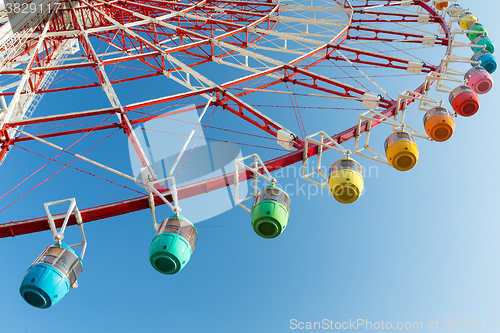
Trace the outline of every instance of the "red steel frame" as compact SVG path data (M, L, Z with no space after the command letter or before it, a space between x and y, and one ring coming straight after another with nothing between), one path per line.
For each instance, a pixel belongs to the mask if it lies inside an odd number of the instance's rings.
M215 94L215 100L212 104L223 108L275 137L280 128L257 113L243 103L237 98L253 92L246 91L236 95L229 94L226 89L262 77L271 73L281 73L283 77L255 89L264 89L279 83L288 82L339 96L362 98L364 92L355 88L311 73L307 69L325 60L345 61L344 58L332 55L337 49L346 54L351 62L403 69L407 68L408 63L398 58L372 53L343 46L343 41L336 43L333 39L330 43L318 48L309 54L323 54L318 60L303 68L296 67L306 56L297 58L294 62L258 73L246 77L218 87L208 88L126 106L121 109L115 108L40 118L27 119L6 124L0 131L0 136L6 137L1 143L0 160L13 143L33 140L29 137L8 138L6 128L33 124L88 117L97 115L119 113L125 116L127 112L143 107L204 94L211 93ZM268 19L268 12L277 12L278 6L271 2L223 1L215 0L199 2L195 5L160 0L148 1L157 5L147 5L125 0L116 3L133 8L139 7L150 15L178 10L186 12L203 12L204 7L212 3L229 3L242 5L240 10L231 10L230 14L240 18L250 14L261 18L257 20L246 19L250 25L266 24L268 29L272 29L274 23ZM83 221L88 222L128 213L149 208L147 195L135 198L81 210ZM44 93L53 91L86 88L91 86L85 86L50 89L39 86L40 78L46 71L65 68L93 67L99 77L96 61L81 65L68 65L57 67L43 67L52 59L50 53L51 47L46 47L31 70L35 78L30 84L35 93ZM45 216L28 220L0 224L0 238L32 233L49 229ZM178 199L187 198L219 189L233 184L233 174L231 174L178 188ZM169 52L183 52L203 60L189 65L196 66L209 61L214 57L222 57L227 54L216 55L209 40L188 43L181 42L178 47L174 48ZM271 172L301 161L303 157L304 142L298 139L294 143L295 151L265 162L266 167ZM450 50L450 34L447 26L439 14L422 1L413 1L429 13L431 21L439 23L445 32L445 37L437 39L435 43L448 46L446 53ZM146 60L159 56L157 51L149 52L152 47L141 45L148 51L131 57L140 60L157 69L157 73L145 76L163 75L163 71L176 71L156 59L154 66ZM122 122L104 126L44 134L38 137L47 138L112 128L130 129ZM354 138L357 130L355 126L331 137L340 144ZM351 30L361 30L373 32L377 40L379 34L390 35L391 31L363 28L351 24L347 29L347 38L357 38L350 35ZM384 108L383 115L390 117L395 114L397 102L382 100L380 106ZM417 22L418 15L386 13L401 22ZM177 33L189 40L189 35L200 37L205 35L197 35L195 25L192 30L181 26L180 21ZM99 6L108 11L119 10L115 4L98 0ZM96 28L100 24L110 24L105 20L99 21L99 15L89 17ZM131 10L125 10L121 23L133 21ZM400 38L417 38L422 36L397 32L392 33ZM310 144L306 156L314 156L318 151L318 146ZM366 0L366 5L373 3L391 5L391 0ZM378 17L385 14L356 10L364 6L353 6L355 13L370 13ZM435 71L440 67L424 64L423 73ZM103 65L128 60L123 58L103 60ZM242 28L235 24L232 31L224 36L236 35ZM248 179L252 176L250 172L241 171L240 180ZM132 125L149 120L151 116L130 121ZM87 47L83 38L78 39L88 55L92 54ZM247 33L247 38L239 46L244 47L253 42ZM299 80L301 76L314 80L312 85ZM60 21L53 24L54 31L64 28ZM54 218L57 226L62 225L62 216ZM159 198L155 196L155 205L161 205L165 203ZM15 70L5 71L0 74L15 74L19 72ZM100 37L110 42L110 32ZM69 225L77 223L73 217L69 220ZM361 133L366 131L366 121L361 128ZM201 46L209 46L209 54ZM26 45L25 53L33 46ZM422 92L422 84L415 92ZM351 17L351 23L360 21ZM73 17L74 26L78 25L75 17ZM102 85L102 77L99 82L96 86ZM5 96L14 93L0 93ZM208 20L212 24L222 24ZM171 196L167 196L168 201L172 201ZM119 80L110 83L123 82ZM127 80L138 79L134 77Z

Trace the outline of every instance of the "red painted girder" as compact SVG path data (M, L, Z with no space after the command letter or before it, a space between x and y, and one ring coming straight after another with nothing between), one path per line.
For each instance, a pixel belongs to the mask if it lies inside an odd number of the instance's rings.
M86 88L95 87L99 86L99 84L94 84L92 85L86 85L75 87L66 88L52 89L54 90L49 89L41 91L36 92L38 93L42 93L52 91L58 91L74 89L82 88ZM133 79L138 79L136 78L128 78L130 79L125 79L117 81L113 81L113 83L124 82L129 81ZM153 74L142 76L143 78L148 77L159 75L161 74L159 73L155 73L157 74ZM2 93L2 95L11 95L14 93ZM348 49L346 48L345 48L346 50ZM391 57L386 57L389 58ZM344 59L339 59L342 60Z
M332 49L336 49L347 52L353 53L357 56L355 58L347 54L343 53L351 62L386 67L406 70L408 66L409 61L407 60L390 56L362 50L337 45L332 47ZM423 64L422 68L422 72L427 73L434 71L439 67L437 66ZM327 59L331 59L337 61L346 61L343 57L339 56L331 56L335 52L330 52L324 57ZM376 62L365 60L360 59L360 55L370 57L387 61L386 63L382 62ZM394 64L394 62L403 64L405 66L401 65Z
M40 94L52 92L68 91L70 90L83 89L90 88L101 87L101 83L95 83L93 84L83 85L77 86L57 88L49 89L45 89L39 90L35 93ZM153 77L155 76L164 75L163 73L159 72L155 73L154 73L143 75L117 80L110 81L112 85L113 84L127 82L141 79ZM14 93L0 93L0 96L7 96L14 95Z
M360 19L356 20L353 20L352 23L387 23L387 20L383 19ZM401 19L399 20L395 19L391 19L391 22L396 23L418 23L418 19L408 19L410 20L405 19Z
M26 119L5 124L7 128L12 127L44 123L62 120L74 119L86 117L90 117L105 114L111 114L121 111L117 108L107 108L98 110L65 114L55 115L43 117Z
M92 208L82 209L81 212L84 223L111 217L129 213L149 208L147 195L139 197ZM42 231L49 229L46 216L40 218L0 224L0 238L11 237L19 235ZM216 190L233 184L233 178L234 172L225 176L218 177L202 182L178 188L178 195L179 199L187 198ZM303 157L303 148L299 150L277 158L265 162L266 168L271 172L301 161ZM331 137L340 144L355 137L356 126ZM318 151L318 146L314 145L310 145L307 152L308 157L315 155ZM241 181L248 179L253 175L249 172L242 171L239 175ZM394 114L395 104L391 107L382 113L389 117ZM54 218L57 227L61 227L63 220L63 216L59 215ZM155 205L161 205L165 203L155 196ZM76 222L73 216L67 225L74 225ZM366 129L366 124L361 129L362 134ZM167 200L172 202L171 196L166 196Z
M275 7L277 4L273 1L268 1L267 3L263 2L245 1L238 1L224 0L226 1L220 0L210 0L210 3L225 3L230 5L247 6L257 6L255 7L264 6Z
M277 130L281 129L280 127L269 121L264 117L258 113L256 113L244 103L228 95L221 91L223 100L219 99L213 105L220 106L224 109L229 111L255 126L275 137L277 136ZM25 124L32 124L55 121L59 120L79 118L89 116L93 116L106 113L115 113L120 110L112 109L108 109L110 110L91 112L82 114L76 114L69 117L60 116L43 118L30 120L27 120L11 125L11 127L20 125L20 123ZM113 124L101 126L85 128L51 133L47 133L37 136L43 139L54 137L88 132L116 128L124 128L123 124ZM9 141L13 143L28 141L34 140L30 137L18 137ZM137 120L129 121L132 125L144 122L150 119L157 118L157 116L148 117ZM241 109L238 111L233 108L226 102L231 101ZM243 110L257 118L260 122L253 119L244 114ZM300 139L295 144L297 149L303 145L303 143ZM180 113L173 111L162 116L165 116ZM200 92L195 93L198 95L203 94Z
M230 100L239 106L240 110L238 111L233 108L226 103L219 100L215 102L215 105L222 106L223 110L227 110L248 122L264 131L274 137L277 137L277 130L282 129L273 123L268 121L263 117L260 114L256 113L245 105L236 99L226 94L226 100ZM294 143L294 148L300 149L305 143L298 138ZM250 113L257 118L264 124L258 122L251 118L246 115L243 110Z
M357 59L351 59L347 58L353 63L357 63L362 64L373 65L390 68L406 70L408 66L397 65L390 63L385 63L387 64L382 63L366 61L361 60ZM422 73L429 73L434 70L438 68L438 66L433 66L425 64L422 67ZM343 57L337 56L328 56L328 60L329 59L336 61L346 61Z
M133 20L129 20L132 22L143 20L143 19L138 18L133 15L135 12L131 10L115 5L107 4L108 6L113 8L122 12L128 13ZM207 36L201 35L193 32L188 29L183 28L179 26L177 32L178 34L182 34L191 35L194 37L200 38L200 35L203 39L207 38ZM99 11L95 11L95 12L98 16L102 17L103 20L107 20L103 13ZM100 0L94 0L100 3L101 3L105 4L106 3ZM128 23L121 20L117 21L123 24ZM129 36L130 38L134 38L133 36ZM115 20L118 18L114 18Z
M269 9L264 10L260 11L255 10L249 11L244 11L235 9L225 8L225 13L231 14L234 15L234 14L239 15L258 16L266 16L269 11ZM203 7L210 9L214 9L218 7L211 7L207 5Z
M82 216L84 223L129 213L149 208L147 196L143 196L127 200L81 210ZM47 230L49 229L46 217L42 217L32 219L8 223L0 224L0 238L10 237ZM233 184L233 172L225 177L217 177L210 180L178 188L178 193L179 199L187 198L219 189ZM303 148L297 151L265 162L266 167L271 172L298 162L302 160L303 156ZM353 127L331 137L340 144L355 137L357 126ZM310 157L318 153L318 147L315 145L310 145L306 155ZM393 116L395 111L395 103L382 114L388 117ZM241 181L251 178L251 173L242 171L239 176ZM63 220L63 216L55 216L56 227L61 227ZM360 133L365 133L367 124L365 121L360 128ZM165 204L159 198L155 197L155 204L160 205ZM76 222L72 216L68 224L73 226ZM422 84L415 92L422 92L423 86ZM166 196L167 200L172 201L171 196ZM412 103L415 100L408 100L408 104ZM372 127L379 124L373 123Z
M371 1L371 5L376 5L374 4L380 5L384 5L382 6L389 5L391 2L391 0L377 0L379 1L373 0L366 0L366 3L363 5L350 5L354 8L364 8L369 6L369 5ZM347 8L347 3L346 6ZM381 3L382 2L384 3Z
M95 86L99 86L97 85L88 85L84 86L79 86L85 88ZM112 61L109 61L109 63L114 62L114 60L110 60ZM48 92L46 91L39 91L42 92ZM3 93L7 95L9 93ZM137 57L136 56L133 56L133 57ZM138 57L139 57L141 56L137 56ZM65 89L60 89L63 90Z
M96 9L102 9L107 8L109 14L113 13L112 16L118 21L123 24L137 21L142 19L133 16L130 12L126 16L122 10L126 10L128 8L116 7L113 11L112 7L117 3L126 4L144 6L144 3L157 3L157 10L174 10L179 11L180 7L186 7L180 11L186 13L201 9L205 12L204 4L205 0L196 4L186 4L164 1L144 1L140 2L136 1L134 3L130 2L118 2L114 1L112 2L103 2L94 4ZM232 5L241 6L237 8L249 8L249 11L235 11L242 14L258 16L264 16L277 6L277 4L256 2L255 3L233 2ZM109 26L110 24L104 19L99 19L94 15L100 15L92 9L92 8L82 7L76 8L75 11L82 13L86 11L90 13L90 15L84 15L83 17L86 28L95 28L101 26ZM231 8L225 7L226 12L231 12ZM179 17L175 17L170 21L175 22ZM259 7L268 7L270 8L260 10ZM242 19L243 22L248 22L248 19ZM67 8L65 11L72 13ZM151 10L146 12L151 14ZM233 17L233 21L238 18ZM212 1L212 3L218 3L213 1ZM60 31L56 29L53 31ZM186 21L185 17L183 20Z
M360 41L376 41L387 42L391 42L395 41L395 39L385 38L381 38L377 36L373 37L355 36L350 36L346 39ZM414 40L409 40L405 38L405 43L416 44L422 44L422 41ZM436 41L436 44L441 45L447 45L442 43Z
M104 65L126 61L140 59L150 57L159 56L161 52L147 52L149 53L140 54L132 56L122 57L103 61ZM49 71L56 69L69 69L87 67L95 67L97 63L93 62L81 64L75 64L63 65L54 67L34 68L33 71L35 73ZM202 45L209 44L209 40L203 40L205 41L196 42L165 50L166 53L173 53L193 48L198 47ZM6 70L1 73L4 74L8 74L19 75L24 72L21 70ZM77 87L86 88L91 87L97 85L83 85ZM41 93L48 92L48 90L38 92ZM9 93L4 93L4 95L9 95ZM64 90L63 87L59 89ZM262 36L258 37L259 40ZM233 53L233 51L227 53ZM173 72L176 69L172 69Z
M162 54L158 51L153 51L149 52L135 55L110 59L102 61L103 65L106 65L133 60L138 60L160 56ZM206 45L210 45L210 41L205 36L204 40L187 44L177 46L163 51L168 54L172 53L181 52L194 55L186 50L198 48L206 54L206 52L200 47ZM253 43L259 40L265 36L262 35L250 41L246 41L244 44ZM222 57L237 52L235 51L228 51L222 55L218 55L215 57ZM247 45L242 44L238 45L234 43L228 43L242 48ZM206 61L194 64L188 64L192 67L204 63ZM79 66L92 66L95 64L87 63ZM178 69L171 69L168 71L175 71ZM193 54L199 57L203 57L199 55ZM70 68L69 66L66 68Z
M245 32L247 27L248 26L244 26L229 32L227 32L223 35L215 38L215 39L220 40L235 35L236 33ZM179 27L178 33L180 34L184 33L189 35L190 34L194 37L198 38L205 39L208 37L202 34L197 34L184 28ZM267 17L263 17L258 20L254 21L250 26L254 26L264 22L267 20ZM125 9L115 5L109 5L120 10L127 12L131 14L135 12ZM277 3L272 10L270 10L269 14L276 12L279 7ZM102 4L102 0L96 0L94 1L101 2Z
M36 136L43 139L54 137L76 134L81 133L87 133L93 131L105 130L115 128L122 128L122 124L114 123L113 124L94 127L91 127L73 130L64 131L51 133L47 133ZM156 115L142 118L138 119L130 120L130 124L134 125L148 121L154 119L166 117L181 113L186 112L186 110L177 110L168 112L160 115ZM35 140L30 137L18 137L9 140L9 144ZM119 112L119 109L110 109L108 113L112 113ZM205 104L201 105L195 107L198 109L204 108ZM92 116L91 113L87 113L81 117ZM23 121L16 125L17 126L24 125L24 121ZM49 119L47 122L53 121Z
M132 1L124 1L119 3L120 5L125 4L129 4L135 7L157 10L172 12L172 10L168 9L164 9L150 5L141 3L136 1L130 2ZM223 21L212 19L209 16L207 19L202 21L204 25L205 24L209 24L213 23L218 24L222 24L229 27L240 28L240 25L232 21ZM192 18L183 18L183 22L192 24ZM116 6L116 8L128 9L121 6ZM261 14L256 16L263 17L267 14ZM227 10L224 14L228 14ZM206 9L205 12L209 12ZM240 22L239 20L235 22ZM182 28L187 28L186 26ZM220 14L222 13L217 13ZM255 21L250 21L253 22Z
M361 55L371 57L379 59L386 60L389 62L397 62L401 63L408 64L408 60L384 54L377 53L359 49L348 47L341 45L335 45L330 47L334 50L338 49L339 50L347 52L356 54L356 59L359 59L360 54ZM436 68L430 65L425 65L424 68L426 68L434 70ZM329 54L333 53L334 52L330 52ZM343 53L345 56L344 52Z
M378 34L390 34L400 36L404 36L406 41L408 37L419 38L424 38L424 35L415 34L404 32L395 31L373 28L371 27L355 26L348 27L352 30L361 31L365 31L374 32L378 37ZM436 44L444 45L448 45L448 39L439 37L441 38L436 38ZM361 36L357 37L350 35L347 39L354 39L352 38L361 39L361 38L374 39L367 37ZM421 41L412 41L414 42L421 43ZM388 41L393 40L391 39L387 39Z
M391 6L400 6L401 2L400 0L399 1L389 0L382 0L378 1L372 0L366 0L366 4L364 5L352 5L352 8L364 8L376 5L384 6L385 7L390 5ZM392 5L391 3L392 1Z
M210 88L211 91L220 91L224 97L222 100L218 100L214 105L219 105L250 123L275 137L276 137L276 130L282 129L255 112L245 104L227 94L217 88ZM109 109L99 111L69 115L65 116L61 115L53 117L46 117L38 119L25 120L14 124L11 126L17 126L21 124L32 124L44 122L49 122L58 120L78 118L106 113L115 113L117 109ZM153 104L164 103L173 100L206 93L208 89L187 94L177 95L177 98L174 96L144 103L139 103L133 106L128 106L124 108L125 112L136 108L148 106ZM72 130L68 131L42 134L39 138L46 138L74 134L88 132L92 130L100 130L119 127L119 125L110 125ZM346 88L363 95L363 91L354 90L349 86L344 86L335 82L335 86L343 88L347 93L340 93L336 91L300 82L296 80L290 80L292 83L306 86L315 90L320 90L331 94L343 96L351 96ZM227 103L230 100L246 111L250 113L261 121L261 123L254 120L243 113L243 110L237 111L229 106ZM320 80L327 83L332 83L318 76L302 71L302 74L306 74L316 80ZM29 137L19 137L12 140L12 142L20 142L33 140ZM132 125L140 122L147 121L148 117L139 121L131 121ZM299 140L295 143L299 149L304 143ZM380 106L389 106L386 102L382 101ZM285 79L287 70L285 67ZM295 70L300 72L299 68ZM292 74L294 72L292 67Z
M106 205L81 210L83 221L88 222L101 219L128 213L149 208L148 203L147 196L136 198ZM16 222L6 223L0 225L0 238L42 231L48 229L48 225L46 221L46 217L39 218ZM178 193L179 199L187 198L228 186L233 185L233 172L227 176L214 178L208 181L179 188ZM266 167L271 172L295 163L301 161L303 156L303 149L299 150L290 154L265 162ZM332 137L335 140L340 144L355 137L356 126L347 130ZM313 145L309 147L307 155L310 157L317 154L318 147ZM393 105L382 113L389 117L394 114L395 106ZM240 179L241 181L251 178L250 172L240 172ZM62 225L63 217L57 216L55 220L58 227ZM162 205L164 202L155 197L155 205ZM366 128L366 121L361 128L361 133L365 132ZM70 218L69 226L75 224L74 218ZM172 198L168 195L166 198L171 202Z
M128 105L124 109L125 111L129 111L138 109L164 103L191 97L203 94L209 94L215 91L217 88L203 88L205 89L200 89L196 91L190 91L183 93L178 94L171 96L164 97L152 100L144 101Z
M87 62L89 63L78 63L72 64L62 65L47 67L36 67L31 70L32 73L36 73L47 72L55 70L60 70L67 69L65 70L74 69L89 67L96 67L98 63L91 62Z
M43 138L47 138L52 137L72 134L81 133L87 132L91 130L96 130L112 128L117 127L116 123L115 125L101 126L103 127L95 128L81 129L61 132L45 134L44 133ZM248 117L242 117L246 120L266 131L275 137L277 132L273 131L269 131L268 127L269 125L267 121L258 114L253 113L252 109L247 109L252 113L258 118L260 118L264 122L264 126L256 122L252 123ZM14 142L20 142L24 141L31 140L31 138L17 138ZM9 149L8 142L6 147L4 142L4 147L2 147L5 151ZM95 86L100 86L97 83L93 85L89 85L86 87ZM295 145L301 146L302 142L299 142ZM35 123L33 120L31 123ZM198 94L200 93L202 92L198 92ZM44 120L47 121L49 120Z
M335 94L341 96L350 97L354 97L350 93L358 94L361 98L365 94L364 90L342 83L338 81L331 80L320 75L300 68L291 66L289 65L285 65L284 68L289 70L294 73L301 74L308 77L312 78L316 81L320 81L337 87L341 88L345 90L345 94L336 93L332 90L328 90L329 93ZM321 88L317 86L315 81L314 86L315 90ZM285 77L286 79L286 72ZM292 76L295 77L295 75Z
M339 96L350 97L355 97L349 94L351 92L357 94L360 98L366 93L363 90L323 77L315 73L309 72L300 68L286 64L281 66L280 66L247 76L248 77L243 78L221 85L221 89L225 89L236 86L240 84L245 83L257 78L280 71L284 70L284 78L274 81L273 85L281 82L292 81L291 78L299 74L306 76L316 81L320 81L325 83L345 90L344 93L332 90L328 90L328 92ZM242 96L251 92L250 90L249 92L240 94L237 96ZM317 85L314 85L314 89L316 89Z
M64 65L59 67L58 69L67 69L83 67L89 66L90 67L94 67L96 63L85 63L87 64ZM106 63L111 63L115 62L124 61L132 59L139 59L142 57L146 57L150 55L140 55L136 56L132 56L124 59L120 59L110 60ZM53 68L39 68L34 70L37 72L41 72L55 69ZM196 43L189 45L183 48L188 48L198 46L207 42L202 42L197 45ZM87 88L91 87L98 86L98 84L91 85L86 85L78 86L78 88ZM4 74L21 74L21 71L9 71ZM48 89L43 91L39 91L36 93L43 93L51 91L59 91L57 90L52 90ZM174 52L178 51L177 47L167 51L167 53ZM76 87L67 88L69 89L59 88L61 90L65 90L76 89ZM2 93L6 96L11 93ZM118 81L115 82L118 83ZM124 82L126 81L121 81Z
M355 10L354 13L357 14L363 14L375 16L386 16L406 18L408 17L414 19L418 20L419 16L420 15L401 12L395 12L397 11L391 12L378 11L368 10ZM430 18L430 20L435 20L439 21L439 18L433 15ZM393 21L392 19L391 17L391 21Z
M315 90L319 90L333 95L345 97L352 97L362 99L365 91L331 80L326 79L314 73L310 73L304 70L287 65L285 65L266 71L266 73L272 73L281 70L285 70L284 78L262 85L255 89L260 90L273 86L282 82L290 82L293 84L298 84ZM314 80L314 84L308 84L292 78L299 74L303 74ZM334 86L338 88L344 89L344 92L340 92L335 90L325 88L317 85L315 81L320 81ZM226 88L247 82L248 81L243 80L239 80L233 83L221 87ZM236 97L241 97L249 94L253 92L252 90L248 90L248 91L237 94ZM261 72L250 76L253 78L260 77ZM386 102L381 101L380 106L382 107L387 106ZM358 96L351 95L350 93L358 94Z
M321 87L314 85L308 84L304 82L294 79L289 81L291 82L291 83L317 90L333 95L341 96L346 97L352 97L357 98L354 96L350 95L347 91L344 94L333 91L332 90ZM383 99L381 99L379 103L379 107L386 107L390 106L390 101L387 101ZM360 101L362 100L362 96L357 97Z
M181 3L173 1L154 0L150 0L146 2L169 5L173 7L183 7L190 8L190 11L197 9L205 9L203 8L210 5L202 5L205 3L209 2L210 4L215 3L225 3L231 5L246 7L254 6L251 9L255 10L259 7L274 7L277 5L271 1L266 2L244 1L222 1L216 0L206 1L202 1L198 3L186 4L188 3Z
M109 125L97 126L72 130L57 132L37 135L38 138L44 139L69 135L76 134L84 133L88 133L94 131L104 130L116 128L123 128L122 124L114 123ZM21 142L30 141L35 140L30 137L17 137L10 140L11 144Z

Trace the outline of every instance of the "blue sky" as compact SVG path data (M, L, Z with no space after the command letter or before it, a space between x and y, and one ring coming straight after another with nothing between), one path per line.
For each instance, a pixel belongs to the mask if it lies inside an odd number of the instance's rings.
M321 192L311 184L293 175L300 165L287 169L277 177L280 185L291 184L289 194L292 201L290 221L285 232L273 241L260 238L252 231L249 213L238 207L198 224L199 239L190 262L181 272L173 276L160 275L149 265L148 252L154 231L149 211L142 211L84 225L89 246L85 258L85 269L79 280L80 285L50 310L41 310L28 306L19 295L19 286L25 271L42 250L51 243L51 233L45 232L0 240L0 249L4 266L0 287L3 332L46 332L63 329L79 332L127 332L152 331L185 332L290 332L297 322L345 322L361 320L376 323L423 323L423 331L446 332L446 320L458 320L458 325L473 333L493 328L500 315L497 257L499 253L497 189L500 181L496 168L498 161L496 150L498 114L496 110L498 89L494 87L487 95L481 95L481 109L473 118L456 118L456 131L452 139L443 143L418 141L421 155L416 168L404 173L360 157L355 159L372 172L365 180L365 194L352 205L340 205L325 191ZM75 196L80 208L91 206L98 199L107 202L138 195L102 187L73 171L68 172L51 184L45 184L11 208L0 214L2 223L43 215L43 202ZM15 182L10 175L26 174L45 160L14 148L2 166L6 187L10 189ZM357 113L339 120L326 112L311 112L306 124L308 134L323 127L330 133L340 132L344 123L355 124ZM499 33L492 0L479 2L460 0L462 7L470 7L495 42ZM124 155L112 159L113 167L132 173L128 157ZM373 132L379 148L391 129L381 126ZM118 151L128 150L124 136L110 138ZM420 113L413 105L414 127L422 130ZM387 83L392 90L399 91L406 78ZM214 118L229 127L232 120L216 112ZM48 112L51 100L47 95L40 106L42 112ZM52 164L38 180L42 180L60 167ZM169 208L162 206L157 209L157 216L170 216ZM66 100L58 102L70 109L80 107ZM78 240L75 230L69 230L68 239ZM326 160L331 162L341 157L333 152ZM85 101L75 94L89 108L98 100ZM438 329L429 330L429 321L438 323ZM243 154L254 153L249 147L243 147ZM110 151L93 155L98 160ZM447 107L447 94L440 94ZM78 152L88 147L76 145ZM189 211L182 212L189 219Z

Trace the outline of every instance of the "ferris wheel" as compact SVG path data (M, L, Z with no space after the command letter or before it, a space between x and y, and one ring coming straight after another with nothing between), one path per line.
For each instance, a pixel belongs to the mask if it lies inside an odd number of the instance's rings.
M226 190L224 198L248 211L247 220L259 237L274 239L293 224L292 203L283 184L279 184L273 172L298 163L301 167L301 177L329 191L338 204L349 204L361 199L364 187L362 160L372 160L404 172L416 167L419 157L418 140L442 142L450 139L455 131L455 117L472 117L480 108L480 97L494 86L491 75L495 70L494 45L478 18L454 1L335 0L331 1L181 1L35 0L31 2L6 1L1 9L0 57L0 161L33 156L31 171L18 176L0 195L0 212L15 208L21 199L45 206L47 216L0 224L0 237L12 237L51 229L56 244L49 246L28 270L21 285L21 296L34 307L47 308L60 301L69 290L77 286L87 242L82 224L150 208L156 233L149 250L152 267L163 274L176 274L190 261L198 236L196 223L223 212L221 196L203 204L211 207L211 214L193 218L196 213L187 202L207 193ZM85 182L71 188L71 199L48 201L38 194L48 183L62 188L77 177ZM63 242L65 227L77 224L83 241L70 247ZM157 223L156 207L167 204L173 212ZM92 188L95 193L86 207L78 207L76 201ZM71 204L65 214L51 215L50 205ZM53 286L47 282L50 274L61 277ZM386 139L380 141L373 128L377 127ZM325 166L327 154L338 161ZM56 163L58 168L37 178ZM80 255L72 248L82 246Z

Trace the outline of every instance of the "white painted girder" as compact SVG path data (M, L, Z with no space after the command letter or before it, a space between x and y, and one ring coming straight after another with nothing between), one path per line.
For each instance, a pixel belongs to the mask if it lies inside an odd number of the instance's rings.
M42 45L49 27L47 23L35 47L30 54L30 60L29 60L18 84L14 95L9 103L7 109L0 110L0 128L3 128L6 123L16 120L22 119L35 97L28 82L31 75L30 69ZM15 136L15 128L10 128L6 133L11 137ZM54 16L55 12L52 12L51 18Z

